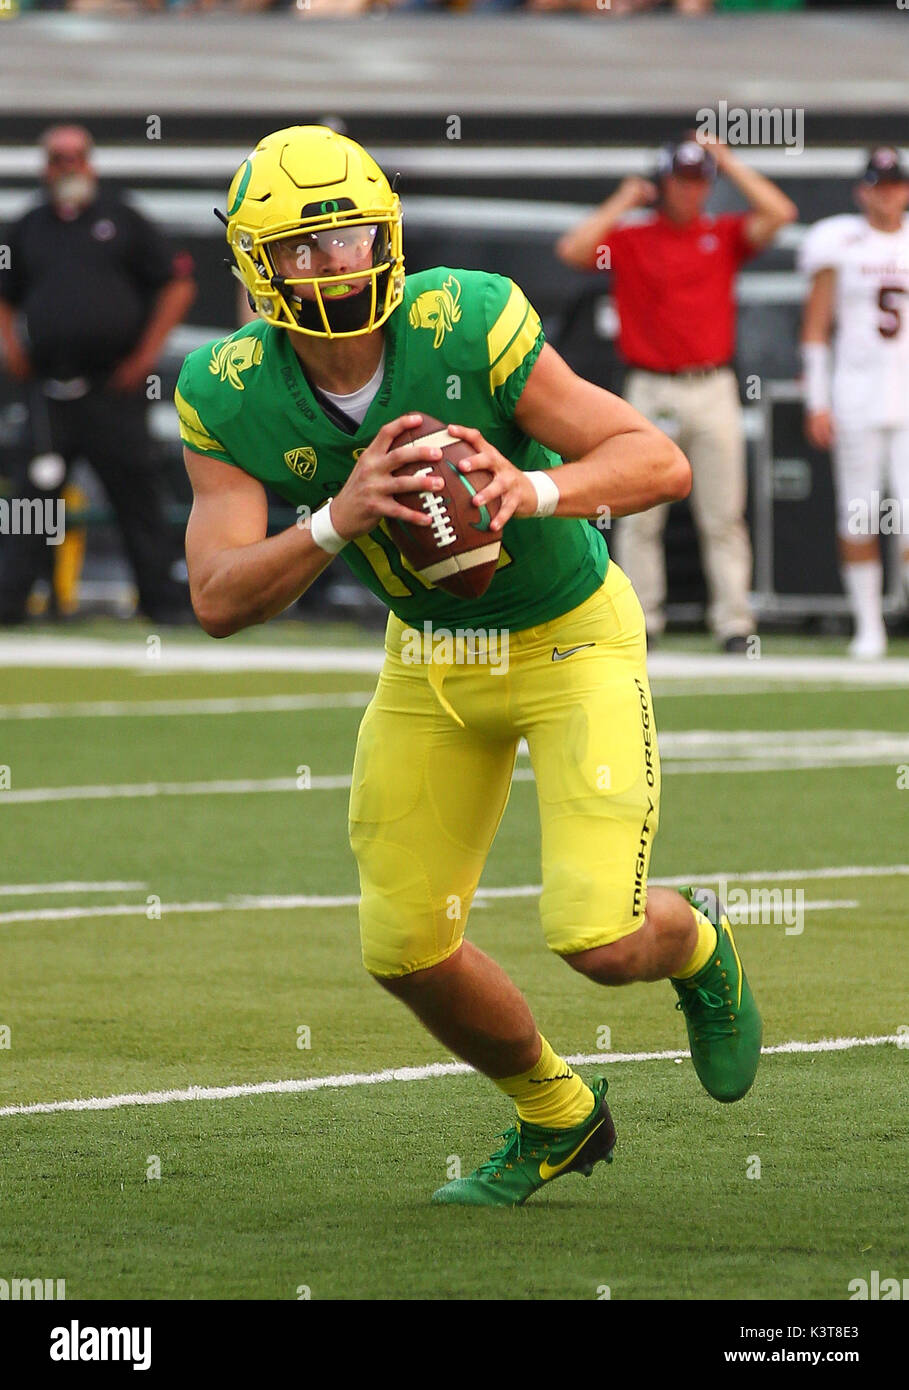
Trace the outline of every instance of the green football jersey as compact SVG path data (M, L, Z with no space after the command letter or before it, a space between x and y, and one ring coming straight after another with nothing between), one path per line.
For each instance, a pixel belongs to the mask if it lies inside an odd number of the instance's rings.
M358 458L385 422L412 411L475 428L521 470L556 469L562 460L517 428L514 409L545 340L539 318L519 287L507 278L478 271L437 268L406 277L404 299L384 326L385 362L382 383L355 435L330 420L314 397L286 331L257 321L220 340L196 349L184 360L175 395L182 437L190 450L234 464L263 482L293 505L315 510L340 491ZM416 625L485 627L518 630L556 618L586 600L604 580L609 555L602 533L582 519L513 517L503 529L500 561L489 588L479 599L461 599L418 578L395 544L385 522L348 544L340 554L354 572L403 621Z

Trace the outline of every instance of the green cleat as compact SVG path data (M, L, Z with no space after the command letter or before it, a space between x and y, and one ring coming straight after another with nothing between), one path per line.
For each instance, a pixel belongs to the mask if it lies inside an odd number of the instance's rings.
M704 906L704 894L688 888L682 890L683 896L709 919L717 929L718 942L716 950L707 965L689 980L670 980L679 997L677 1007L685 1016L692 1059L699 1080L710 1095L721 1102L733 1102L744 1096L753 1083L761 1053L762 1022L737 951L728 919L721 904L711 907Z
M546 1183L573 1171L589 1176L597 1161L611 1162L616 1132L605 1098L608 1082L602 1077L592 1084L595 1102L591 1115L580 1124L568 1130L547 1129L520 1121L502 1136L505 1140L503 1147L469 1176L451 1181L433 1193L432 1202L468 1205L517 1207Z

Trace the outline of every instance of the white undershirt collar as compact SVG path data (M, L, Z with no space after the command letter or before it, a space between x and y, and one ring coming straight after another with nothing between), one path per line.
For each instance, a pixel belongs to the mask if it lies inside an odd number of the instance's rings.
M361 388L350 394L333 393L320 388L320 393L352 419L361 424L382 383L385 363L385 344L375 373Z

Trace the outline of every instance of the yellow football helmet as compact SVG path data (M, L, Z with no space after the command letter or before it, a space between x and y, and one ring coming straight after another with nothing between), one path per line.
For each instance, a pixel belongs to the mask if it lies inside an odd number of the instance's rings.
M317 337L340 338L367 334L385 322L404 297L401 203L378 164L356 143L325 126L294 126L264 137L236 173L228 190L227 239L236 262L235 273L245 286L253 309L269 324Z

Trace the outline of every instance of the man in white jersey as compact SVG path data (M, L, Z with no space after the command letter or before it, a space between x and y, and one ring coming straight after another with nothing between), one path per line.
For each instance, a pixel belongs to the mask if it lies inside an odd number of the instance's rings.
M856 622L849 655L863 660L884 656L887 642L882 610L882 566L878 536L889 531L899 535L903 581L909 591L909 222L904 215L909 201L909 170L893 146L873 149L855 195L862 212L824 218L809 231L801 250L801 269L812 278L802 330L806 436L815 447L832 450L837 501L838 547L843 581Z

